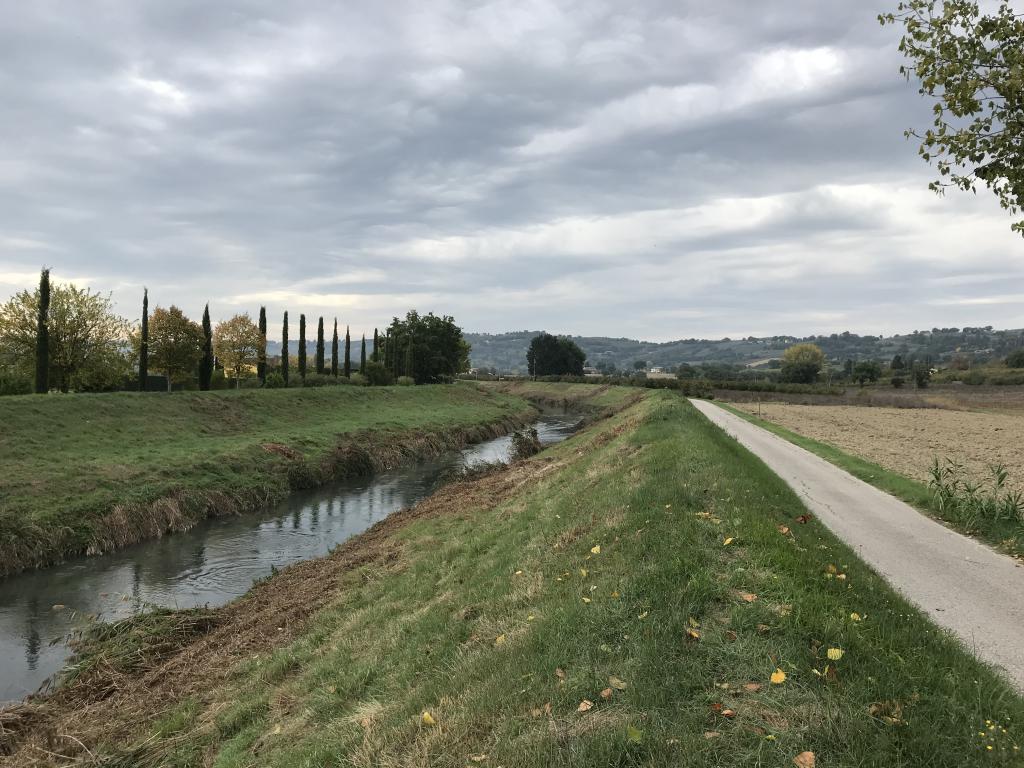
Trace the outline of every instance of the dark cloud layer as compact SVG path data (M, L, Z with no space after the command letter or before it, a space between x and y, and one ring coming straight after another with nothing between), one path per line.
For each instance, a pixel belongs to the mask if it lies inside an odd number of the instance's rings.
M779 0L758 5L684 2L504 2L274 3L257 0L11 4L0 28L0 293L28 284L42 262L59 276L111 291L129 316L145 283L158 304L176 303L196 315L208 299L218 317L258 307L339 316L361 332L412 306L453 313L467 329L492 331L541 326L564 332L667 338L850 330L886 332L938 325L1024 326L1024 295L1012 290L1024 271L1021 243L993 199L956 196L940 201L924 189L930 176L901 131L928 121L928 106L897 74L896 31L879 27L870 8L839 0Z

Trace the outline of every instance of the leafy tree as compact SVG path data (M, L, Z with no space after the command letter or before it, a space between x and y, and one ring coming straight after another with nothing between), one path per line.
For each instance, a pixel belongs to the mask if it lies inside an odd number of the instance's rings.
M129 353L129 324L113 312L110 297L68 285L50 285L46 340L48 363L46 375L47 388L52 384L64 392L72 390L103 390L122 385L131 368ZM0 307L0 364L31 380L36 373L40 306L40 291L21 291Z
M351 347L349 327L346 326L344 349L344 376L348 379L351 375Z
M636 360L633 364L633 369L636 371L643 371L647 369L647 364L645 360Z
M881 366L877 361L860 361L854 366L853 373L853 379L857 381L861 387L867 382L876 382L881 376L882 371Z
M331 371L331 375L336 378L338 375L339 365L338 367L339 353L339 342L337 318L334 318L333 335L332 340Z
M259 350L256 356L256 374L259 378L259 383L266 386L266 307L262 305L259 309Z
M324 330L323 317L320 315L318 322L315 364L317 374L322 375L326 374L325 359L325 349Z
M559 337L543 332L531 340L527 353L528 370L531 376L582 375L586 356L582 349L569 337Z
M365 375L367 360L366 337L364 332L361 341L360 362L359 373Z
M900 354L896 354L893 358L891 362L890 367L893 371L903 371L906 367L903 359Z
M879 15L882 24L901 24L904 32L899 47L910 63L901 67L901 73L920 82L919 92L935 100L933 126L922 133L909 129L905 135L920 140L919 154L926 162L935 163L939 178L928 186L941 194L948 186L974 192L979 182L996 194L1001 206L1016 215L1024 204L1024 14L1016 13L1009 2L992 3L983 14L976 0L906 0L897 5L897 12ZM1012 228L1024 234L1024 220L1013 223Z
M304 380L306 378L307 370L306 328L305 314L300 314L299 348L298 351L298 368L300 377Z
M241 379L248 374L253 364L258 364L262 336L259 327L254 324L247 313L242 313L218 324L213 335L213 344L216 355L229 377L235 380L236 389Z
M148 329L148 289L144 288L144 294L140 333L138 374L140 391L146 391L147 387L148 375L149 332Z
M914 381L916 387L920 389L927 388L929 384L931 376L931 367L928 363L922 362L914 362L912 366L911 371Z
M150 361L155 368L165 372L169 392L173 381L181 382L192 376L201 360L207 365L205 345L208 338L200 326L186 317L180 309L173 305L167 309L157 307L153 312L149 322L150 342ZM208 355L209 375L212 376L212 344ZM208 306L203 318L208 321Z
M41 272L39 289L38 293L39 299L38 304L36 346L35 393L44 394L50 390L48 381L50 360L49 339L49 310L51 297L50 278L49 269L44 268Z
M202 351L199 366L199 382L200 390L207 391L211 389L211 382L215 365L215 360L213 348L213 337L208 304L204 308L202 323ZM168 392L171 386L170 374L168 374Z
M844 363L843 370L843 374L845 378L851 380L853 379L854 365L854 361L851 359L846 359Z
M283 312L282 334L281 357L281 371L284 387L288 387L289 375L289 364L288 311Z
M393 372L397 369L398 375L411 377L417 384L447 382L469 368L469 345L465 342L462 331L450 316L437 316L432 313L422 315L411 309L404 319L394 318L388 330L385 345L388 369ZM414 354L410 355L409 349L415 349Z
M824 364L824 353L817 345L810 343L802 343L787 348L784 352L781 373L782 381L798 383L813 383L816 379Z
M1012 352L1006 357L1005 362L1006 366L1012 368L1024 368L1024 349L1019 349Z

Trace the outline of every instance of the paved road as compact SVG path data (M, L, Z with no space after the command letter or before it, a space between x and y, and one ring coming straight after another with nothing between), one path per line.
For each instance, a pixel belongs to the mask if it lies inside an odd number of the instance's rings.
M693 400L693 404L713 422L735 438L791 486L815 515L906 597L930 615L936 623L954 632L978 657L1003 670L1020 691L1024 692L1024 569L1011 559L930 519L903 502L867 484L817 456L707 401Z

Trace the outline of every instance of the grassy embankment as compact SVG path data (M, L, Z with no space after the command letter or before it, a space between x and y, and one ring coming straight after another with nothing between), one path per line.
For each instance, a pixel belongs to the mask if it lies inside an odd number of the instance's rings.
M977 538L1002 551L1017 557L1024 557L1024 539L1021 522L1003 518L998 519L981 514L972 514L967 522L953 515L951 510L943 510L937 501L936 496L927 485L884 468L874 463L847 453L829 444L806 437L779 425L723 403L717 403L730 412L775 434L813 453L848 472L859 479L906 502L920 511L960 532Z
M648 765L785 766L813 751L819 767L1016 765L1024 737L1024 702L998 677L911 607L817 522L796 523L804 508L784 483L675 394L654 391L634 406L528 461L493 475L448 487L420 506L394 516L324 558L288 568L230 606L201 615L143 617L85 658L77 680L52 697L0 715L21 745L12 765L47 759L34 745L63 754L83 756L82 742L102 765L228 766L607 766ZM146 655L133 647L150 630L166 638L168 622L189 638L177 652Z
M470 385L380 388L350 387L141 395L130 393L0 398L0 467L0 574L51 562L75 553L108 550L173 530L185 529L206 516L251 511L283 497L291 488L316 485L334 477L388 467L404 459L502 433L531 414L529 404L513 394L486 391Z

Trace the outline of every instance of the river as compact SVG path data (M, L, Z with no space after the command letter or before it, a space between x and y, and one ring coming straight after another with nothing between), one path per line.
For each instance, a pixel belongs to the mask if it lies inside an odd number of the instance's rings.
M338 544L363 531L386 516L430 496L451 470L483 461L505 461L509 456L512 438L504 436L375 476L337 482L313 490L293 492L287 499L259 513L208 519L190 530L141 543L105 555L77 558L52 567L0 579L0 703L18 700L35 691L64 666L70 652L65 639L93 618L110 621L130 616L150 606L178 608L222 605L245 593L257 579L294 562L325 555ZM547 413L534 425L544 446L564 440L576 429L581 417L570 413Z

